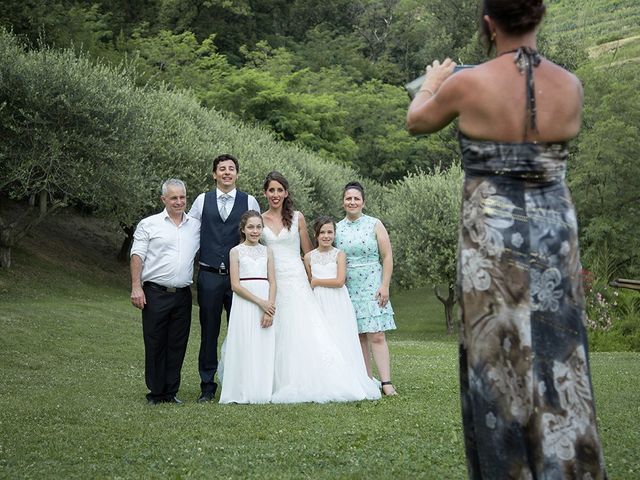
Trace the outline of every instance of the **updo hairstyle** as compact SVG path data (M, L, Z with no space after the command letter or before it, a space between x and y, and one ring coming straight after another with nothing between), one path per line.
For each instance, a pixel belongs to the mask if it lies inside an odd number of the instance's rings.
M346 184L343 190L343 198L347 191L351 189L354 189L359 191L362 197L363 203L365 199L365 197L364 188L361 183L356 181L353 181Z
M541 22L546 10L546 7L543 0L483 0L482 16L487 15L493 19L507 34L517 35L527 33L535 29ZM481 21L483 35L490 44L490 33L485 21Z

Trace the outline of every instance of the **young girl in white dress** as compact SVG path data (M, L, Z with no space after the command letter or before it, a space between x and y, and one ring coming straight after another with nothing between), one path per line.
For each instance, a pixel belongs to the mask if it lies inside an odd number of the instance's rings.
M321 216L313 224L317 248L307 253L304 258L304 262L313 292L323 312L328 329L336 345L355 374L357 380L369 399L376 399L382 397L376 381L368 376L359 340L355 312L345 285L346 275L346 258L345 253L333 246L336 226L332 218L327 216Z
M275 305L276 286L273 256L270 248L258 243L263 230L262 216L257 211L249 210L241 217L239 230L242 242L230 251L230 278L233 296L224 356L224 370L220 403L267 403L271 401L274 377L275 341L274 328L272 328Z

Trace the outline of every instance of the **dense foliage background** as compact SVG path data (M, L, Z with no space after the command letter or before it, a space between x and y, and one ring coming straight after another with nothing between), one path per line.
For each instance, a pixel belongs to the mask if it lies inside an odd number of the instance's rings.
M405 287L440 284L451 288L454 247L435 238L456 239L450 229L457 223L456 194L460 176L454 126L436 135L412 138L405 132L404 121L408 99L401 85L419 74L429 60L449 56L462 63L477 63L487 59L477 35L480 2L464 0L290 0L101 0L56 0L36 2L5 0L0 7L0 154L0 196L31 204L22 215L0 211L0 252L5 267L10 261L10 248L47 213L71 204L120 224L129 235L138 219L157 208L157 187L161 179L178 175L188 182L190 198L210 187L210 161L215 152L230 151L242 158L241 187L257 195L261 179L268 170L278 168L290 178L298 207L311 217L323 212L339 215L340 184L358 177L368 186L368 208L389 226L397 253L396 282ZM538 40L541 53L576 73L585 85L585 112L582 133L572 145L569 177L579 215L584 265L594 273L593 290L608 295L606 284L613 275L640 278L640 164L634 156L640 149L640 6L633 0L548 0L548 14ZM418 253L429 259L429 265L404 262ZM414 217L405 206L408 198L421 209Z

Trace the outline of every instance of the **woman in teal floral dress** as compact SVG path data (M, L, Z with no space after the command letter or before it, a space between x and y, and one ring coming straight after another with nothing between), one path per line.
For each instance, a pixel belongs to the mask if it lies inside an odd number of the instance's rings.
M368 374L372 376L370 357L372 353L380 377L383 394L395 396L396 392L391 380L389 352L384 331L395 329L393 311L389 298L389 288L393 267L392 251L388 233L380 220L363 214L364 200L364 189L359 182L350 182L345 187L343 197L343 206L347 216L337 224L336 235L336 247L344 251L347 259L347 272L346 285L356 313L360 341Z

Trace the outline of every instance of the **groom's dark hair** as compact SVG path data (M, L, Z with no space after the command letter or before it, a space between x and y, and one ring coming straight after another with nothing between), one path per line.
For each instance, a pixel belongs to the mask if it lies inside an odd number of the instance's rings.
M357 190L361 193L363 202L365 198L364 188L361 183L356 181L353 181L346 184L343 190L343 198L346 193L347 190L353 189Z
M236 172L239 172L239 163L238 161L233 155L229 154L221 154L214 159L213 163L213 167L212 171L215 172L217 167L220 162L230 160L234 162L236 170Z

